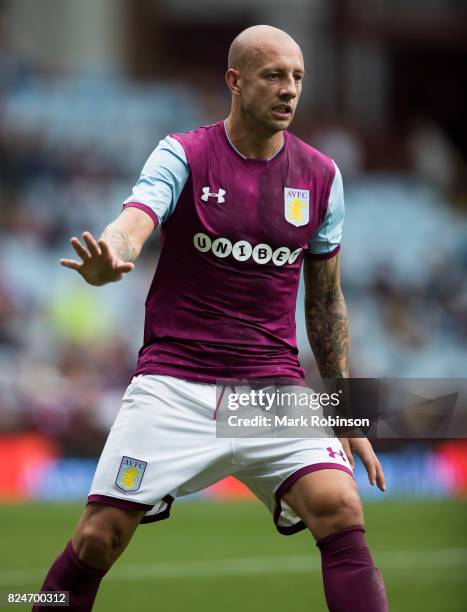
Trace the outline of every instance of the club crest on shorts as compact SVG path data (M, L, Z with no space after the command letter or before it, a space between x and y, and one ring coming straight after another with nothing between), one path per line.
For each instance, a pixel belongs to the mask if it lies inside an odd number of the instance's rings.
M286 221L297 227L306 225L309 221L309 190L297 189L286 187L284 187L284 214Z
M115 484L121 490L125 492L135 492L140 488L141 484L147 464L147 462L125 456L123 456L118 472Z

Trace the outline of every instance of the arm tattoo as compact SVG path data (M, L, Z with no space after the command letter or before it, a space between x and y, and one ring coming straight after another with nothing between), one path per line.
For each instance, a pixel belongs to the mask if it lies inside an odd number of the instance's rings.
M307 333L322 378L335 378L348 377L349 326L347 309L340 285L339 274L339 256L326 260L314 260L305 257L304 277L305 281L305 314Z
M132 262L136 259L138 254L134 246L131 242L127 234L123 230L116 228L109 229L105 233L110 247L117 257L118 257L125 262Z

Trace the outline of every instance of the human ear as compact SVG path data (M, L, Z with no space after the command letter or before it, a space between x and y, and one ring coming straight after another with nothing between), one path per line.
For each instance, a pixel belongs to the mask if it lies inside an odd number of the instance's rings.
M228 87L232 94L236 96L240 96L240 89L239 84L240 78L240 74L238 70L233 68L229 68L225 75L225 79Z

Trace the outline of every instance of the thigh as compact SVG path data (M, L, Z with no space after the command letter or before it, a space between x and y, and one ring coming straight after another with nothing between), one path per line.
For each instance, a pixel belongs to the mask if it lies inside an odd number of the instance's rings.
M357 487L353 478L346 472L330 469L325 469L306 474L296 481L284 495L283 499L303 521L317 539L322 538L332 533L338 528L343 528L357 524L363 524L363 512Z
M306 528L307 524L303 519L302 514L289 504L287 493L308 475L323 472L333 475L340 481L354 483L352 469L338 439L333 438L311 439L286 438L252 439L235 440L236 460L241 466L235 474L268 508L273 515L276 527L281 534L289 535ZM301 485L295 490L301 490Z
M230 450L229 440L216 438L214 414L216 397L214 385L205 385L163 376L144 376L133 379L123 399L122 407L110 432L98 464L88 499L92 502L110 503L121 507L146 510L145 522L167 518L172 501L189 481L192 487L197 485L196 476L205 473L207 467L214 467L223 461Z

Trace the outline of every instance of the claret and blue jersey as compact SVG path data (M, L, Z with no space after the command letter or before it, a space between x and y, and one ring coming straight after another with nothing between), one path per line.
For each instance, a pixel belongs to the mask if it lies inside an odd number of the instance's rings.
M161 141L144 166L141 177L124 205L142 209L161 225L161 254L147 300L144 341L135 374L162 374L204 382L243 378L303 378L304 374L298 360L295 333L295 306L301 266L306 251L316 258L330 258L339 251L344 212L342 179L334 162L288 132L284 132L284 146L269 160L245 159L230 142L223 121L188 133L173 134Z

